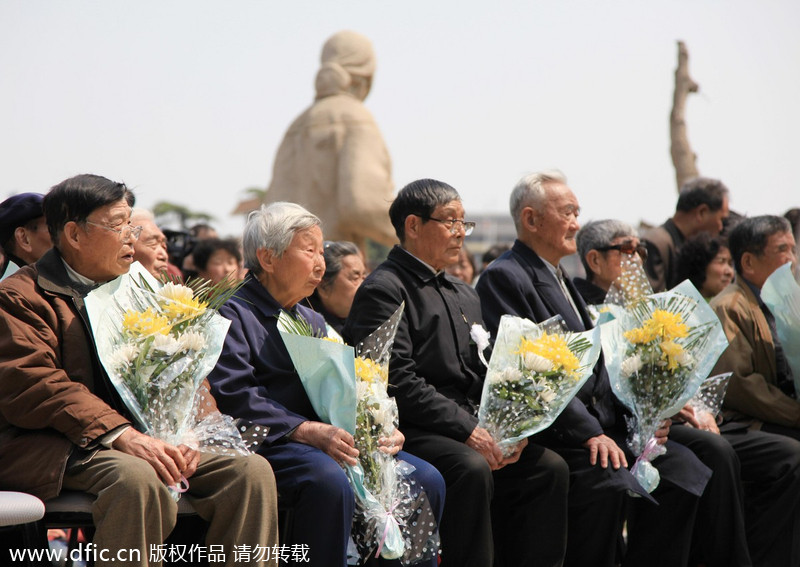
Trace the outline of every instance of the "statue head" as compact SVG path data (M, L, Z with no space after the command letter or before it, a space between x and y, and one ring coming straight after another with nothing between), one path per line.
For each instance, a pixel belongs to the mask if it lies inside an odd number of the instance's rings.
M362 35L351 31L341 31L330 37L324 44L321 55L321 66L317 74L315 85L317 95L317 99L338 94L348 93L362 100L366 98L371 86L371 80L375 70L376 62L373 48L369 39Z

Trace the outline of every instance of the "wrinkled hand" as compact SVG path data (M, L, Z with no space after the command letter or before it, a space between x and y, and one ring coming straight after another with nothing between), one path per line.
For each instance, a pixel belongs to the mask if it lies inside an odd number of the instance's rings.
M514 448L514 452L509 456L504 458L501 462L501 467L511 464L516 463L519 459L523 450L528 444L528 439L526 438L517 443Z
M671 419L665 419L660 426L656 431L654 435L658 444L663 446L667 441L671 423Z
M701 426L700 422L699 422L695 411L693 407L687 404L680 410L681 411L672 418L675 420L684 422L694 427L699 429Z
M112 444L113 448L120 451L140 458L148 462L155 470L161 479L169 486L180 483L182 473L187 470L187 462L181 449L144 434L129 426ZM196 469L196 462L193 467Z
M684 420L687 425L716 434L720 434L720 432L714 415L707 411L698 411L687 405L677 414L676 418Z
M483 428L476 426L465 443L466 445L480 453L487 461L492 470L497 470L504 466L502 463L503 459L501 450L488 431Z
M182 472L184 478L189 479L196 471L200 461L200 452L186 445L181 445L177 447L181 452L186 463L186 467Z
M627 468L628 464L624 452L612 439L603 434L591 438L584 442L583 446L589 449L590 455L590 465L596 465L599 461L601 468L607 468L609 460L616 471L621 466Z
M378 439L379 450L390 455L396 455L401 450L405 440L404 435L396 427L389 437L382 437Z
M351 434L344 430L335 426L319 422L305 421L298 426L291 436L291 440L313 446L323 451L340 464L356 465L359 452L354 446L354 439Z
M701 430L705 430L715 434L720 434L720 432L715 416L709 412L705 411L701 411L696 413Z

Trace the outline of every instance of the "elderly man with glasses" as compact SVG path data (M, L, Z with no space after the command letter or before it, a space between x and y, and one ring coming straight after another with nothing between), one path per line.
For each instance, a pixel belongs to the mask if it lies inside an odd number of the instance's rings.
M694 513L711 473L686 447L667 439L667 427L660 429L656 436L669 449L657 462L662 481L652 495L647 494L626 468L634 457L625 446L626 432L623 408L613 395L602 355L592 375L568 406L549 428L532 439L559 454L568 463L570 474L567 551L565 565L587 565L610 567L619 563L617 543L621 535L625 507L629 505L634 516L628 522L628 550L622 565L688 565ZM510 208L517 232L517 239L511 250L500 256L484 271L476 286L489 332L496 333L502 314L510 314L540 322L560 314L570 331L583 331L593 326L584 302L560 266L561 259L576 252L576 235L579 230L579 203L562 173L556 170L531 174L521 179L511 193ZM628 494L638 494L641 498L628 499Z
M34 265L26 266L0 284L0 488L30 492L44 500L57 496L62 488L95 494L92 512L96 529L93 544L98 551L96 567L114 565L115 558L126 556L128 565L161 565L151 555L152 547L161 545L177 521L177 504L167 487L189 478L187 497L201 517L209 522L207 544L221 546L225 565L239 565L235 546L271 546L277 544L277 497L273 473L267 462L254 454L248 457L205 454L186 445L173 446L134 429L134 421L101 366L94 347L83 298L91 289L128 272L134 256L134 243L143 228L129 224L134 197L125 185L94 175L79 175L54 186L44 199L43 207L54 246Z
M747 565L751 555L754 565L789 565L793 535L786 526L793 521L800 484L800 444L780 436L731 424L718 427L715 417L706 412L697 412L688 406L676 417L679 423L687 420L687 425L674 425L670 431L670 438L690 448L715 473L701 498L694 540L695 551L710 565ZM575 278L574 283L587 303L602 303L610 286L623 273L622 261L640 262L646 259L646 254L635 230L623 222L611 219L588 222L577 234L578 251L587 274L586 280Z
M506 458L487 431L479 426L476 414L486 370L479 360L477 349L469 334L473 325L482 325L480 302L473 288L443 271L458 260L465 236L473 231L474 223L465 220L463 203L454 188L440 181L425 179L410 183L400 191L390 208L389 215L401 244L392 249L387 260L368 276L357 292L345 328L345 337L354 345L392 315L403 301L406 307L396 333L389 370L389 392L397 400L401 428L406 436L405 450L435 465L446 481L446 500L440 530L442 542L442 566L483 567L488 565L521 567L561 565L565 548L567 475L566 463L553 452L524 441L513 455Z
M587 304L598 304L603 303L610 286L622 274L622 261L626 258L642 263L647 257L647 248L639 239L634 229L625 223L614 220L603 220L587 223L576 235L578 253L586 273L586 278L573 278L573 283Z

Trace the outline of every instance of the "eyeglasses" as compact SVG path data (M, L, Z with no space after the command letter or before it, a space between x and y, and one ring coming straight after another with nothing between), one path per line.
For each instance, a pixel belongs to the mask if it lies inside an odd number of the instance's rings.
M450 233L455 235L458 232L459 228L463 228L465 236L469 236L475 229L476 223L471 221L467 221L460 219L442 219L421 215L416 215L421 218L434 221L443 224L449 229Z
M613 250L617 250L625 254L632 254L637 253L645 261L647 257L647 250L646 245L642 243L636 244L633 241L629 240L620 244L603 246L595 249L602 252Z
M144 226L132 226L128 224L123 227L118 229L87 220L84 223L93 225L111 232L114 232L118 234L120 241L124 241L130 238L137 241L143 230Z

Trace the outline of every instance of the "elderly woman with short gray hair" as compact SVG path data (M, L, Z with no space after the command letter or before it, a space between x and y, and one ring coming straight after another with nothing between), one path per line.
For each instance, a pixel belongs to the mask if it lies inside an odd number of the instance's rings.
M249 272L241 289L220 309L220 313L232 322L217 365L208 378L221 411L269 427L267 439L256 451L269 461L275 474L282 507L291 507L293 524L289 534L282 534L284 543L308 545L309 565L346 566L347 548L354 509L354 496L341 464L356 465L358 453L352 435L343 429L322 422L314 410L277 329L278 316L282 310L306 320L318 335L326 335L325 321L320 314L298 303L310 295L321 282L325 269L322 231L319 219L299 205L279 201L251 213L244 230L243 241L245 264ZM441 511L444 482L432 466L402 452L402 459L416 467L417 480L425 487L434 509ZM397 430L390 438L382 438L379 443L387 453L397 454L405 439Z

